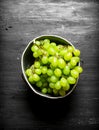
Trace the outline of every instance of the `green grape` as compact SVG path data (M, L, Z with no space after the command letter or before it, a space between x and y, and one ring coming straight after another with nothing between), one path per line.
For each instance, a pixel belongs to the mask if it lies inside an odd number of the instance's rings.
M77 71L80 73L84 72L83 71L83 68L80 66L76 66L75 69Z
M65 96L66 93L65 90L61 89L60 91L59 89L59 95L61 96Z
M44 55L43 54L43 53L41 49L39 49L37 50L38 56Z
M43 64L47 64L48 62L48 57L47 56L43 56L41 60Z
M51 44L49 44L53 47L56 47L56 43L55 42L51 42Z
M66 66L66 64L64 60L65 59L60 58L59 60L58 58L58 67L62 69Z
M48 69L47 71L47 75L50 76L54 75L53 74L53 70L52 69Z
M63 76L60 80L61 86L63 87L67 86L68 82L67 81Z
M47 77L47 82L51 83L50 82L50 77Z
M34 77L32 77L35 82L39 81L40 79L40 77L36 74L31 75Z
M35 58L39 57L39 55L37 51L33 53L33 57Z
M38 87L42 87L42 81L41 80L37 82L36 83L37 88Z
M58 78L54 75L53 74L50 78L50 81L55 83L56 82L58 81Z
M76 83L76 79L74 77L70 76L67 78L68 83L71 84L75 84Z
M59 77L63 74L62 73L61 69L57 68L54 70L54 72L55 76Z
M34 64L35 69L36 68L40 68L40 62L39 61L35 61Z
M35 45L34 44L31 48L32 53L33 52L36 52L38 49L39 48Z
M72 66L76 66L77 64L76 58L75 60L74 57L72 57L70 63Z
M31 69L27 69L25 72L26 76L28 76L28 77L32 75L32 70Z
M42 83L46 82L46 77L45 79L44 75L40 75L40 80L41 78Z
M45 81L42 85L43 88L46 88L48 85L49 84Z
M48 39L44 39L43 43L50 43L50 40Z
M47 66L43 66L41 69L42 74L46 74L47 72Z
M77 72L74 68L72 71L71 69L71 76L75 78L78 78L79 76L78 70Z
M63 86L63 90L68 91L70 88L70 84L67 82L66 86Z
M66 65L63 70L63 74L65 75L69 75L70 71L70 67Z
M49 94L52 94L52 89L50 88L48 88L47 91Z
M35 73L39 75L41 74L41 69L35 69Z
M60 90L61 89L61 85L60 81L57 81L55 84L55 88L56 90Z
M80 60L80 58L76 56L75 56L71 58L77 61L75 62L79 62Z
M33 75L30 75L28 79L31 84L35 83L34 82L34 78Z
M68 48L68 52L73 52L74 48L74 47L69 45Z
M67 65L70 69L73 69L75 67L71 65L69 61Z
M43 94L47 94L57 96L65 96L68 90L70 89L71 85L75 84L80 73L82 73L83 70L81 66L78 66L80 61L80 50L74 48L73 46L69 45L64 45L58 44L58 45L53 41L50 42L50 39L47 39L47 38L43 40L37 40L36 39L35 44L32 45L31 50L33 52L34 62L29 68L25 70L25 73L30 83L33 84L35 83L38 88L40 88L40 90Z
M54 88L53 91L53 93L56 97L58 94L58 90Z
M40 45L40 41L35 41L35 44L39 46Z
M67 52L67 49L64 49L60 51L59 54L60 56L64 56Z
M59 52L64 49L63 45L57 45L57 48Z
M41 46L45 43L43 42L45 41L41 40L40 41Z
M48 42L44 42L43 48L44 47L46 49L48 49L50 47L50 43Z
M64 56L65 61L70 61L72 57L72 53L71 52L67 52Z
M53 47L49 47L48 50L49 55L55 55L56 52L54 48Z
M48 59L49 62L51 63L53 60L54 56L50 56Z
M58 63L58 59L55 57L53 57L51 63L51 64L53 67L57 67Z
M75 55L76 56L80 56L80 50L76 49L73 51L74 56Z
M55 83L51 82L49 83L49 87L53 89L55 87Z
M47 88L42 88L41 92L44 94L48 93L47 92Z

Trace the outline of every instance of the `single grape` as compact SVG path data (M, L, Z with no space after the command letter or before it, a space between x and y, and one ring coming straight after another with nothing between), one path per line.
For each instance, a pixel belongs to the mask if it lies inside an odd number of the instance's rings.
M52 47L56 47L56 43L55 42L51 42L50 44Z
M72 66L76 66L77 64L76 58L75 60L73 56L70 61L70 63Z
M55 84L55 88L56 90L60 90L61 89L61 85L60 81L57 81Z
M49 94L52 94L52 89L50 88L48 88L47 91Z
M48 50L49 55L55 55L56 52L54 48L53 47L49 47Z
M73 52L74 48L74 47L69 45L68 48L68 52Z
M40 45L40 41L35 41L35 44L39 46Z
M70 61L72 57L72 53L71 52L67 52L64 56L65 61Z
M42 74L46 74L47 72L47 66L43 66L41 69Z
M62 69L66 66L66 64L64 60L65 59L60 58L59 60L58 58L58 67Z
M66 93L65 90L61 89L60 91L59 89L59 95L61 96L65 96Z
M55 76L60 77L61 77L62 73L61 69L58 68L57 67L54 71Z
M45 43L43 42L45 41L41 40L40 41L41 46Z
M38 56L44 55L43 54L43 53L41 49L39 49L37 50Z
M44 39L43 43L50 43L50 40L48 39Z
M48 69L47 71L47 75L50 76L54 75L53 74L53 70L52 69Z
M42 87L42 81L41 80L37 82L36 83L37 88L38 87Z
M35 58L39 57L39 55L37 51L33 53L33 57Z
M65 87L66 85L67 87L68 82L67 81L63 76L60 80L61 86Z
M75 84L76 83L76 79L74 77L70 76L67 78L68 83L71 84Z
M35 69L35 73L39 75L41 74L41 69Z
M67 49L62 49L59 53L60 56L64 56L67 52Z
M47 88L42 88L41 92L44 94L48 93L47 92Z
M58 90L54 88L53 91L53 93L56 97L58 94Z
M48 42L44 42L43 48L44 47L46 49L48 49L50 47L50 43Z
M28 76L28 77L32 75L32 70L31 69L27 69L25 72L26 76Z
M31 84L34 84L34 79L33 75L30 75L28 79Z
M74 56L75 55L76 56L80 56L80 50L76 49L73 51Z
M80 58L76 56L75 56L71 58L77 61L75 62L79 62L80 60Z
M65 75L69 75L70 71L70 67L67 65L66 65L63 70L63 74Z
M35 69L36 68L40 68L40 62L39 61L35 61L34 64Z
M73 69L72 71L71 69L71 76L75 78L78 78L79 76L79 74L77 70Z
M55 87L55 83L51 82L49 83L49 87L53 89Z
M68 91L70 88L70 84L67 82L66 86L61 87L63 88L63 90Z
M53 67L57 67L58 63L58 59L54 56L52 59L51 64Z
M46 80L45 76L41 74L40 77L40 81L41 79L42 83L46 82Z
M71 65L69 61L67 64L67 66L71 69L75 68L74 67L74 66Z
M32 77L35 82L39 81L40 79L40 78L37 74L33 74Z
M34 44L31 48L32 52L36 52L38 49L39 48L35 45Z
M84 72L83 71L83 68L80 66L76 66L75 69L77 71L80 73Z
M56 82L58 81L58 77L57 77L54 75L53 74L50 78L50 81L55 83Z
M43 64L47 64L48 62L48 57L47 56L43 56L41 60Z
M49 83L45 81L42 85L42 88L47 88L48 84Z
M49 56L48 59L49 62L51 63L53 60L54 56Z

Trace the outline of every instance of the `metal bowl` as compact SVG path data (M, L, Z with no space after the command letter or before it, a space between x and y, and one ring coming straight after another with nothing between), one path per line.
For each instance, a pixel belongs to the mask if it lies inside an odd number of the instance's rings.
M35 40L43 40L47 38L48 40L49 38L51 42L52 41L56 43L56 44L60 44L61 43L63 45L70 45L74 47L75 48L73 44L66 39L57 35L42 35L40 36L35 38L31 41L29 42L22 54L21 60L21 64L22 72L24 78L26 82L33 92L36 93L36 94L46 98L53 99L57 99L64 98L71 94L74 90L76 88L77 84L79 78L77 79L76 84L72 85L73 86L69 88L71 89L65 94L67 95L61 96L52 96L48 94L43 94L39 91L36 89L35 85L31 85L29 82L25 73L25 70L33 64L33 58L31 50L31 46L32 46L34 42L35 44ZM80 61L78 65L80 66Z

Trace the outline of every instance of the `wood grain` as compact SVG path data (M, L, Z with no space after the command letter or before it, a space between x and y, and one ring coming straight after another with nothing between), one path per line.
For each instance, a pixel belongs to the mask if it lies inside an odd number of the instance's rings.
M0 128L8 129L13 128L31 129L35 128L36 129L69 129L73 128L94 130L99 124L99 110L98 112L99 104L99 57L98 53L99 43L99 20L98 16L99 12L99 4L97 0L60 0L62 1L56 0L24 0L1 0L0 3L0 58ZM65 99L61 101L52 101L36 96L28 87L23 80L22 77L20 62L22 53L29 41L38 36L45 34L56 34L68 39L70 41L78 48L81 50L81 63L85 71L81 74L79 82L76 89L72 95Z

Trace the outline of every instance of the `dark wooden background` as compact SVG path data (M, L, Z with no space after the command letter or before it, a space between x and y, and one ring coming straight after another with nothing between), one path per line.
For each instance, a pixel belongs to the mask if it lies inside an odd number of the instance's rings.
M79 129L94 130L99 124L99 61L99 55L98 51L99 47L99 10L98 11L99 5L98 0L0 0L0 128L8 129L12 128L29 129L52 130L59 129L57 130L68 129ZM45 34L56 34L68 39L70 41L78 48L81 50L81 56L82 64L84 71L81 75L79 82L75 91L69 97L62 100L54 101L41 98L35 95L28 87L25 83L22 78L21 66L20 62L22 53L29 41L38 36Z

